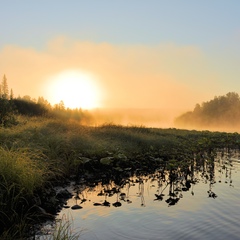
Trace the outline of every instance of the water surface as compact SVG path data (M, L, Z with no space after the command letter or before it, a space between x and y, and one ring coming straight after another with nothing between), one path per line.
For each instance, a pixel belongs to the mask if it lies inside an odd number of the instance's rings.
M172 172L164 170L160 167L156 174L134 176L126 179L117 185L110 181L108 185L100 183L90 186L72 186L75 190L75 196L67 202L68 208L64 208L59 215L59 219L65 216L73 220L74 227L75 231L80 232L80 239L85 240L132 239L130 240L150 239L240 239L240 176L239 172L240 166L239 155L223 156L219 153L213 164L206 156L200 163L193 162L186 170L178 169ZM76 204L82 205L82 209L76 210L70 208Z

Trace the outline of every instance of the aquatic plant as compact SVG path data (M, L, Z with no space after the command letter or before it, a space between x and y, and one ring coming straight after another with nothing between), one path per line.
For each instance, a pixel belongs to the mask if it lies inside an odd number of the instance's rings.
M76 233L76 229L73 228L73 220L70 220L66 215L62 215L64 216L59 220L57 222L54 229L53 228L53 233L49 236L47 236L47 239L50 240L78 240L80 236L81 231L77 232Z

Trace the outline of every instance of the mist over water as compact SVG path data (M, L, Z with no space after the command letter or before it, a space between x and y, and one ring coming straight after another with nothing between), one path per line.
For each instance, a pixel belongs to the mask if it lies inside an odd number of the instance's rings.
M239 132L240 125L236 124L229 124L229 122L215 123L211 122L211 121L199 124L198 119L190 123L186 122L183 122L180 124L176 121L179 117L187 112L185 109L175 109L171 108L167 109L155 109L147 108L143 109L139 108L101 108L97 109L91 110L89 112L91 117L88 122L85 123L88 125L95 126L99 126L107 124L121 125L126 126L140 126L152 128L172 128L203 131L206 130L210 131L231 132Z
M90 111L92 118L90 124L96 126L104 124L112 124L128 126L140 126L162 128L170 128L174 127L174 120L176 116L182 112L182 111L175 109L155 109L147 108L143 109L139 108L103 108L99 109L95 109Z

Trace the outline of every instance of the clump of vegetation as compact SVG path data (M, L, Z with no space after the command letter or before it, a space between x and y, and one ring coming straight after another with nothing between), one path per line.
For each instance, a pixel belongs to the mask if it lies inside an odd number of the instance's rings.
M47 178L47 167L43 163L40 155L32 152L27 149L8 149L0 146L0 217L1 232L5 235L14 238L20 237L24 235L28 229L28 225L33 219L34 212L30 209L34 206L34 195L37 189L39 189L43 187Z
M50 237L49 235L48 238L50 240L78 240L80 235L80 233L74 233L73 224L72 226L72 221L69 220L66 215L63 215L62 219L59 220L56 225L53 233Z

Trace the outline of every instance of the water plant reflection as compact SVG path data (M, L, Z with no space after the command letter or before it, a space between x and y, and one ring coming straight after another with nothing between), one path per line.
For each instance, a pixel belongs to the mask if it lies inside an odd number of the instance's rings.
M239 155L238 151L227 151L223 150L217 152L215 155L206 153L200 153L193 158L188 164L180 162L171 161L161 164L157 170L151 174L141 171L136 171L135 174L126 178L119 180L119 176L116 177L119 181L114 181L114 179L105 179L98 183L87 184L79 186L75 186L76 190L75 195L75 204L82 204L88 201L92 206L111 207L121 207L125 204L130 204L140 198L140 206L146 206L145 197L146 191L151 188L156 190L152 196L153 201L164 202L170 207L176 205L180 200L184 198L186 192L190 192L191 196L195 196L195 187L200 181L206 184L206 197L216 199L220 193L215 193L213 185L222 183L222 178L226 177L224 183L229 183L229 186L233 187L232 171L237 170L236 164L235 163L239 161ZM218 176L219 181L215 180ZM91 193L90 197L88 198L89 193ZM72 204L70 200L68 204Z

